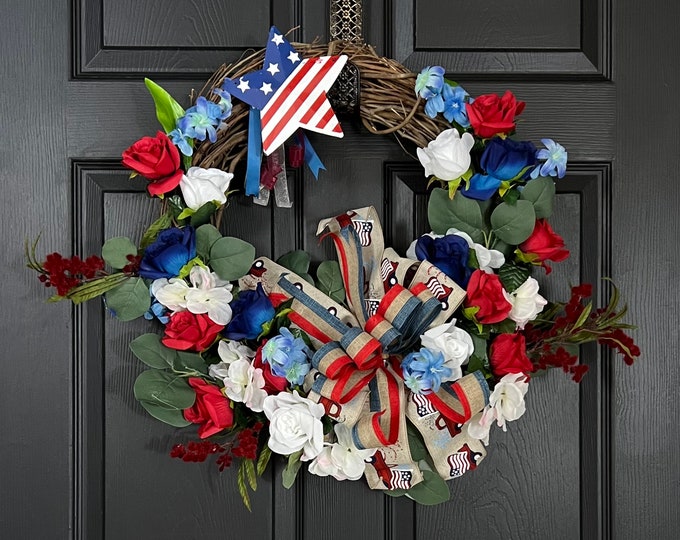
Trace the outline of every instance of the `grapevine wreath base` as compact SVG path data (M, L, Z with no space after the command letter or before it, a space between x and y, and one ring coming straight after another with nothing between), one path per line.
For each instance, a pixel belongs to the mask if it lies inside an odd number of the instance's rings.
M149 195L162 198L161 215L136 243L125 237L107 239L100 256L66 258L54 252L41 262L35 257L36 245L27 246L27 263L56 294L51 300L70 300L76 304L101 296L110 314L126 322L143 316L149 319L149 332L132 340L131 351L150 368L140 373L133 388L136 399L154 418L197 434L198 440L176 443L170 455L188 462L214 458L220 471L238 462L237 487L245 503L273 453L286 458L283 485L290 487L303 463L310 473L345 480L366 479L370 487L432 505L449 499L447 481L477 467L485 456L492 425L505 429L525 412L525 396L538 371L557 366L579 382L588 367L578 362L578 345L594 341L620 352L629 365L641 352L627 334L615 287L606 307L593 308L590 285L575 286L566 304L542 297L533 272L550 273L549 261L559 262L570 256L562 239L550 226L556 180L566 175L567 151L552 139L542 139L542 148L511 138L524 105L513 94L472 96L445 76L443 67L431 66L416 75L394 60L381 57L368 45L349 42L292 44L273 26L265 49L217 70L186 110L160 86L146 79L163 131L137 141L123 153L123 164L148 181ZM327 98L338 108L357 110L368 133L395 135L404 148L413 147L432 185L427 214L432 231L414 240L406 255L385 246L378 215L372 207L351 210L320 222L317 236L335 244L338 261L322 261L310 276L310 256L294 250L275 261L256 255L254 246L220 231L220 218L227 205L231 182L245 163L244 191L262 205L273 191L280 206L288 206L285 167L307 166L317 176L324 165L301 128L339 137L343 130Z

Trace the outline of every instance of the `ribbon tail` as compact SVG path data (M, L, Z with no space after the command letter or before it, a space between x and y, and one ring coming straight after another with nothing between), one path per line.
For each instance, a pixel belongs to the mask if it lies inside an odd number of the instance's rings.
M305 134L301 134L304 145L305 151L305 161L311 171L317 180L320 170L326 170L318 155L314 149L311 143Z
M251 107L249 114L248 145L247 170L246 174L245 189L246 195L257 197L259 194L260 174L262 147L261 122L259 110Z

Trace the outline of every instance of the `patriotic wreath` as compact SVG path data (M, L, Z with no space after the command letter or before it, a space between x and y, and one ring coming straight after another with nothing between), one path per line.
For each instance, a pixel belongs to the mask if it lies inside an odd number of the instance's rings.
M427 505L449 500L447 481L477 467L485 456L492 424L504 429L525 413L525 398L533 373L557 366L579 382L588 367L578 362L578 345L593 341L619 351L628 365L641 353L627 333L615 287L606 307L594 309L590 284L575 285L567 302L548 301L540 293L534 270L549 274L548 261L559 262L570 256L562 239L550 226L556 179L565 176L567 151L555 141L543 138L540 150L532 142L512 140L516 118L526 106L511 93L470 97L462 87L444 78L444 67L428 67L416 75L394 61L378 56L369 46L343 42L293 45L273 26L266 48L235 65L220 68L186 111L160 86L146 79L163 131L135 142L123 154L123 164L148 181L148 194L162 199L161 214L137 243L123 236L106 240L100 256L66 258L55 252L38 262L35 243L26 247L28 264L56 294L51 300L69 300L77 304L101 295L110 314L124 321L146 317L151 331L131 341L131 352L150 368L137 377L133 394L150 415L173 426L197 428L197 440L175 444L170 455L188 462L201 462L213 455L220 472L239 459L237 486L246 506L273 453L287 458L282 483L290 488L303 462L312 474L353 481L365 476L370 487ZM246 159L245 193L265 205L272 190L279 205L288 206L285 167L309 166L315 175L324 167L301 128L342 137L342 129L327 98L340 73L360 79L360 115L368 132L396 134L402 144L413 145L432 185L427 213L432 232L414 240L406 255L385 246L378 215L372 207L357 209L320 221L317 234L334 242L339 261L322 261L310 276L310 255L296 250L275 261L256 255L253 245L222 233L219 227L239 161Z

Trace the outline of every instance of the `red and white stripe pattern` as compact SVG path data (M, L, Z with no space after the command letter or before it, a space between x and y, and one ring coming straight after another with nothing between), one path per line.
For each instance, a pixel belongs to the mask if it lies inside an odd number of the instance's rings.
M300 127L336 137L343 137L343 132L327 98L326 93L332 86L347 61L347 55L304 59L283 83L261 111L263 152L267 156L277 148Z
M460 477L471 468L469 460L468 453L464 451L461 451L450 455L447 459L447 461L450 467L450 476L453 478Z
M393 468L389 470L391 474L390 483L390 489L410 489L413 475L411 469L399 469Z
M439 299L446 294L446 292L443 286L437 278L433 276L427 281L426 286L434 296Z
M373 221L369 220L353 219L352 224L358 234L359 239L362 247L368 247L371 243L371 235L373 228Z
M439 411L435 408L432 404L428 398L423 395L412 393L412 400L416 407L416 411L419 417L426 417Z

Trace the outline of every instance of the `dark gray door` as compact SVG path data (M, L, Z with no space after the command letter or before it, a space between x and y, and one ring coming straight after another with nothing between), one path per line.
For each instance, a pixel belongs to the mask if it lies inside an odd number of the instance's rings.
M569 177L560 182L556 226L572 248L572 258L555 271L560 282L594 281L611 274L629 301L644 358L631 369L592 348L582 352L591 372L579 387L557 372L535 381L528 397L529 412L506 433L494 431L489 456L478 470L451 483L452 502L428 509L370 492L363 482L342 482L305 475L292 491L280 487L280 464L261 482L248 514L235 491L235 470L219 474L212 467L187 465L166 456L180 434L151 419L134 401L131 384L143 366L128 353L128 342L147 328L144 321L124 325L106 316L97 301L80 308L43 304L47 294L23 267L22 240L42 232L41 249L95 253L106 236L139 235L154 215L154 206L118 163L121 151L137 138L156 131L155 116L141 77L150 75L179 98L199 87L218 64L235 60L248 48L260 48L271 23L285 29L300 25L296 40L326 39L329 16L326 0L181 1L177 0L8 0L2 6L0 102L4 239L2 337L0 536L7 539L80 538L84 539L255 538L297 539L610 538L676 538L680 528L678 434L678 295L676 283L679 133L676 3L649 9L631 0L584 0L445 2L438 0L364 0L365 40L414 70L439 63L473 95L510 89L528 104L518 131L525 138L554 137L570 151ZM371 203L380 211L390 242L399 250L426 227L423 170L393 140L371 136L352 120L344 122L345 140L316 139L328 171L316 182L307 172L292 178L294 209L260 208L241 196L229 208L225 225L230 234L253 241L260 254L276 257L294 248L308 249L317 261L333 253L312 236L319 218Z

